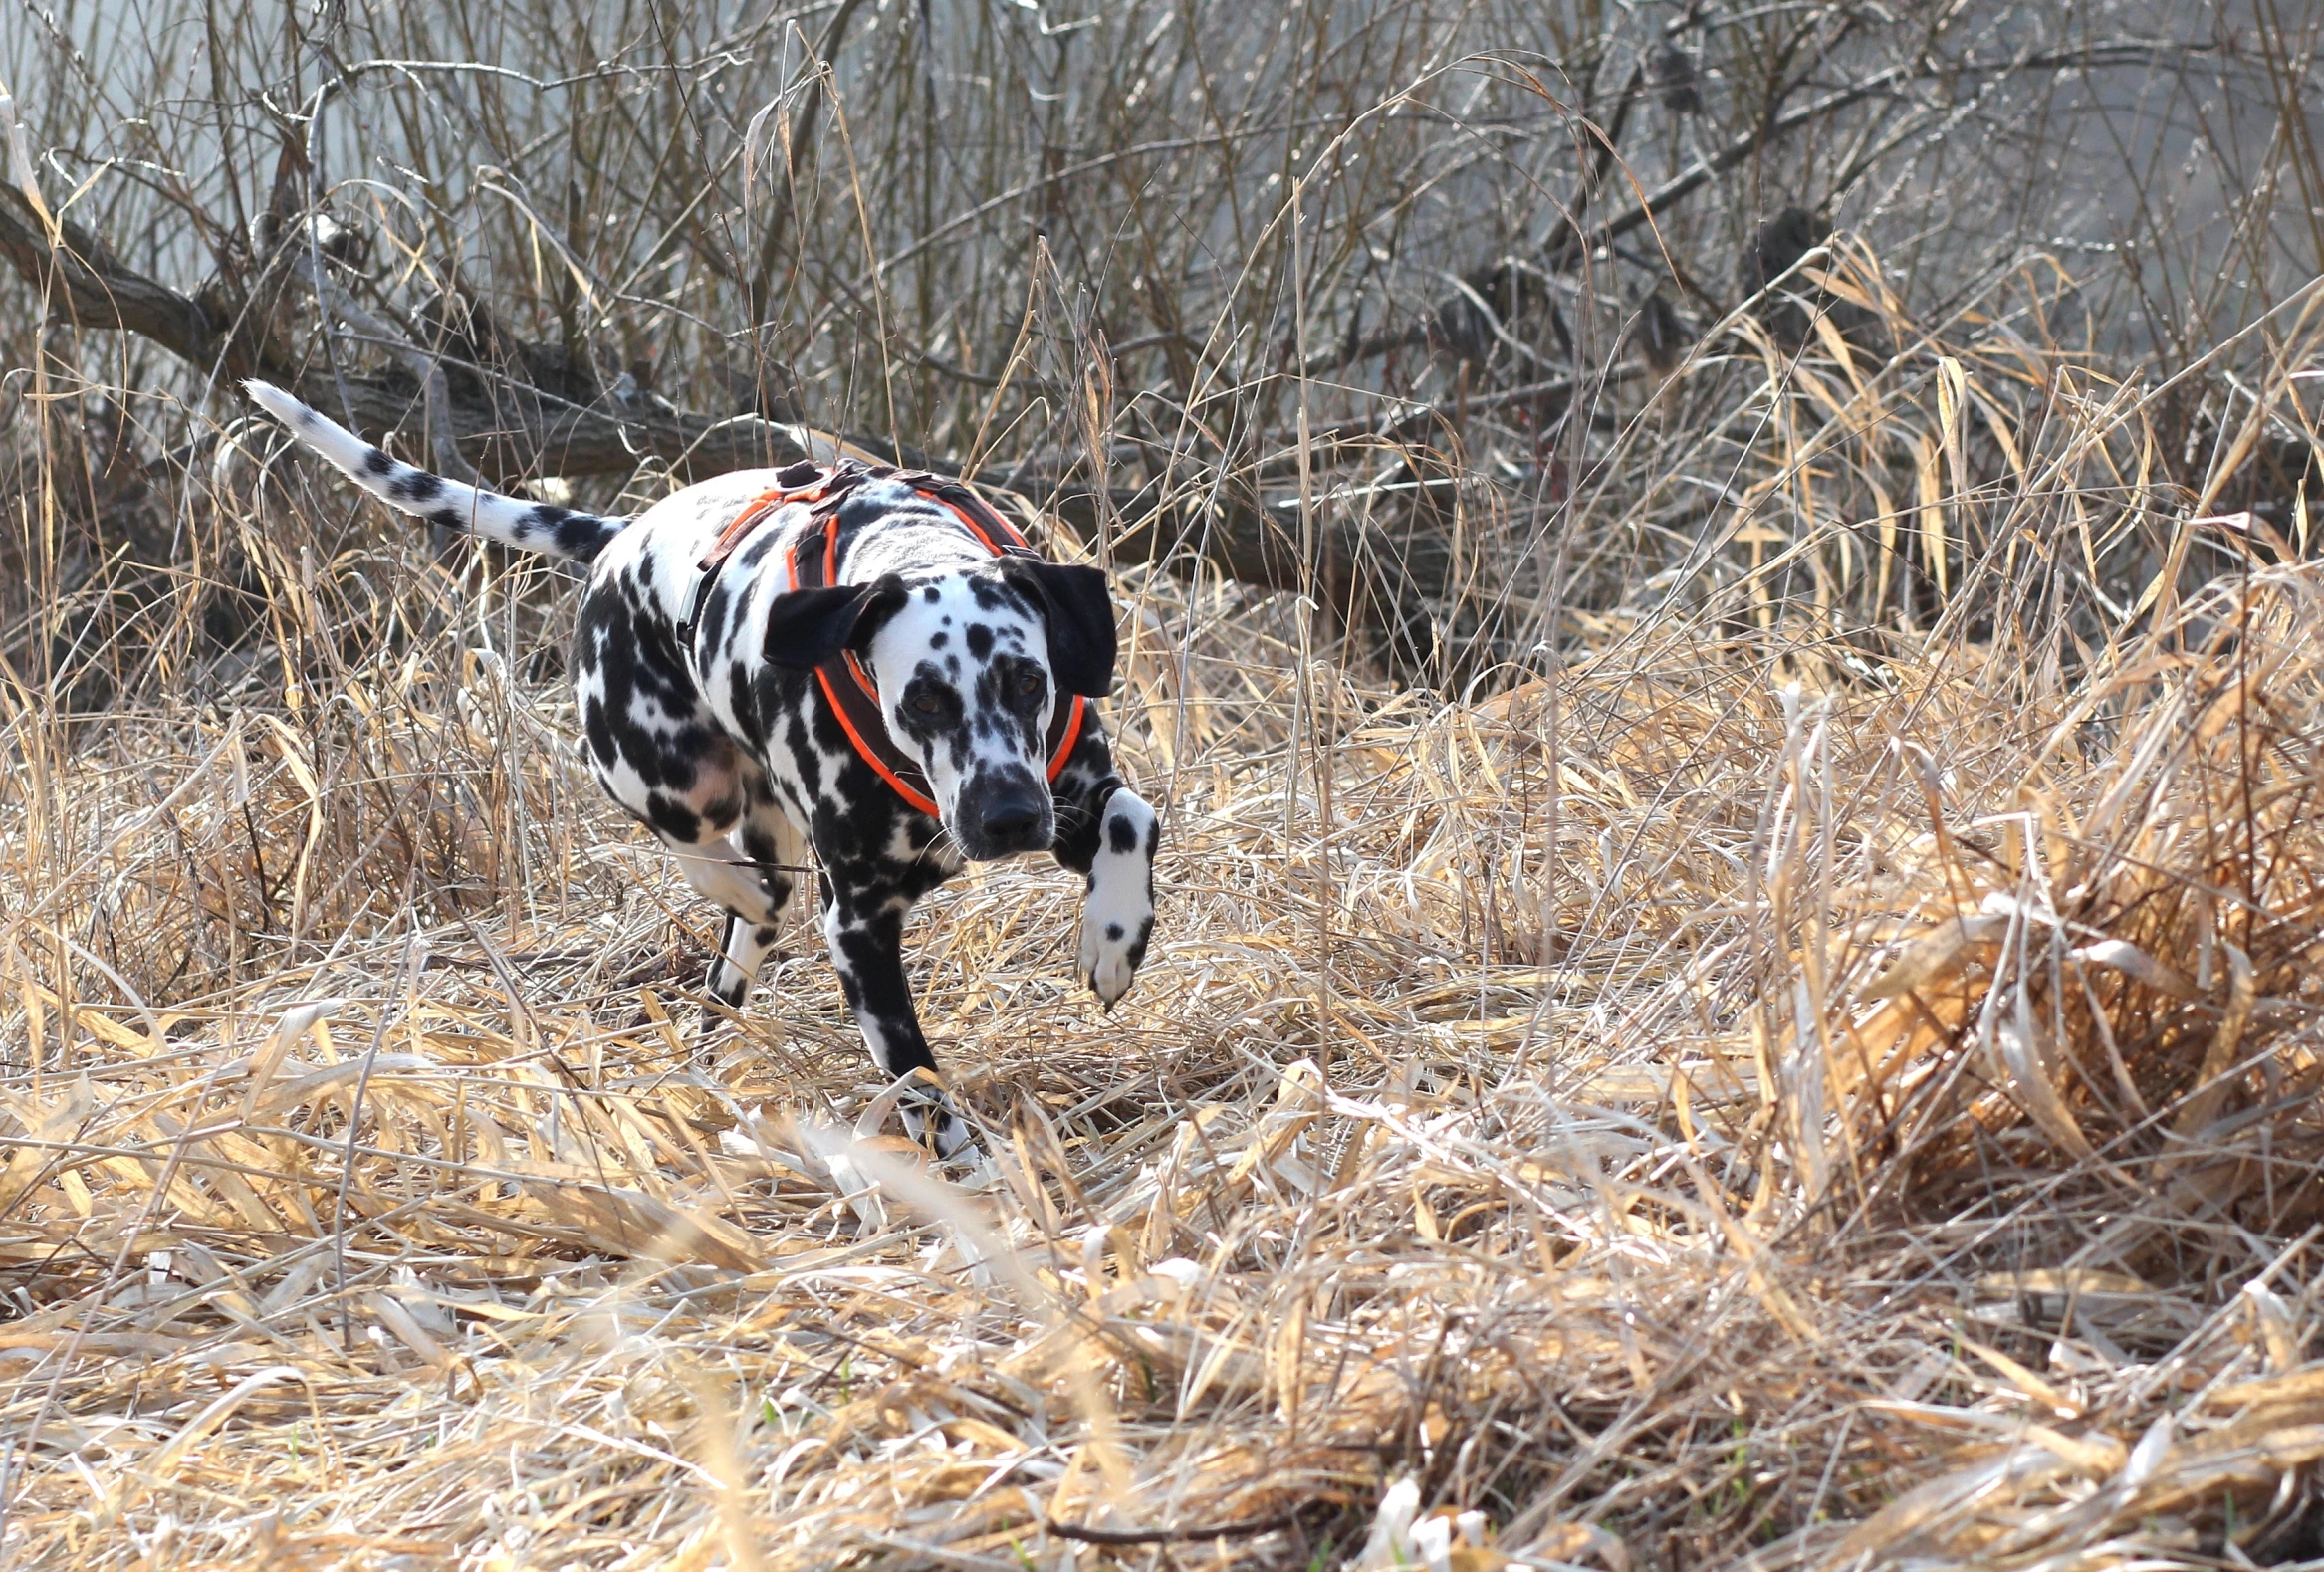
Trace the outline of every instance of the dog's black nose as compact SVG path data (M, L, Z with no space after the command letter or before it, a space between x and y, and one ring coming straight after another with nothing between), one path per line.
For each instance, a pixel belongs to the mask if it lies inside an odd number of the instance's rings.
M1041 820L1041 804L1029 797L1015 797L991 804L983 815L983 828L997 847L1013 851L1031 849L1038 839Z
M1053 814L1043 785L1029 777L1017 779L986 777L975 783L963 794L956 826L962 850L972 859L989 860L1047 847L1053 835Z

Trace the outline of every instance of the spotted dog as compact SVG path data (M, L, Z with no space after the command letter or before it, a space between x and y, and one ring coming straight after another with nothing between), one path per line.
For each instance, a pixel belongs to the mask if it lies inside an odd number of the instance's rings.
M899 937L911 905L972 861L1045 849L1086 879L1078 974L1108 1010L1130 987L1152 932L1157 815L1118 776L1105 733L1084 701L1106 695L1116 662L1116 628L1101 571L1052 563L987 536L998 519L953 483L855 464L735 472L679 490L633 518L601 517L480 490L398 462L280 389L254 380L248 394L301 440L381 500L444 528L590 565L571 662L589 761L608 795L662 840L692 886L727 912L711 993L739 1008L771 947L806 846L816 854L822 935L869 1052L889 1078L935 1068L903 971ZM967 1132L938 1092L926 1112L907 1104L907 1124L948 1155L967 1144ZM1050 753L1066 715L1071 733Z

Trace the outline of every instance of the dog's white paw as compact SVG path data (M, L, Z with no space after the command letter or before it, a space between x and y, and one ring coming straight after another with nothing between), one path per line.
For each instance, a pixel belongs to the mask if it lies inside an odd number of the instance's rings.
M901 1103L900 1110L906 1134L915 1144L932 1149L938 1160L949 1160L967 1155L975 1155L977 1143L972 1128L957 1112L948 1093L938 1088Z
M1106 939L1098 926L1085 914L1079 949L1078 968L1081 981L1108 1010L1127 992L1135 978L1136 962L1132 959L1127 942Z
M1144 958L1153 925L1152 858L1157 839L1157 821L1151 808L1131 790L1119 789L1108 800L1099 837L1099 849L1092 864L1079 939L1078 970L1081 980L1108 1011L1128 991Z

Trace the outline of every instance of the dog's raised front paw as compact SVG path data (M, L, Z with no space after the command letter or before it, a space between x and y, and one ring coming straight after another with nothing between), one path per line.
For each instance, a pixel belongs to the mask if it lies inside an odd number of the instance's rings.
M1133 929L1115 922L1101 927L1085 914L1079 949L1078 968L1081 981L1108 1010L1131 988L1138 963L1129 938L1110 938L1107 934L1136 935L1136 949L1142 954L1145 934L1151 929L1151 914Z
M1153 927L1152 860L1158 840L1158 823L1151 807L1126 787L1111 794L1104 812L1098 851L1091 866L1079 940L1078 974L1108 1011L1127 992L1144 958Z

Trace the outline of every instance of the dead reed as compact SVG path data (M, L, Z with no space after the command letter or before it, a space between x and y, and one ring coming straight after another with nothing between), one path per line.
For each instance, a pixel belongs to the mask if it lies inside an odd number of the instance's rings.
M24 711L9 892L9 1154L0 1178L11 1558L21 1565L1070 1565L1714 1564L2200 1565L2312 1543L2308 1464L2324 1456L2324 1389L2310 1360L2316 1161L2318 581L2309 566L2252 561L2047 685L2000 641L1902 637L1870 656L1749 613L1607 622L1559 672L1461 703L1308 668L1310 737L1292 748L1293 664L1208 590L1132 574L1133 624L1205 628L1182 648L1140 641L1118 707L1135 769L1173 803L1164 928L1148 978L1110 1019L1071 994L1059 956L1073 892L1031 867L993 870L934 902L915 944L932 1030L989 1134L990 1170L960 1185L897 1156L831 983L802 934L774 992L708 1050L694 1037L705 915L578 780L561 702L485 656L376 655L326 691L251 695L232 711L116 718L93 752L45 757ZM1818 445L1942 436L1942 382L1840 409L1768 464L1797 485ZM2023 454L2028 477L2121 441L2121 402ZM400 552L412 596L454 598L475 564ZM2043 505L2032 485L1986 498L1989 519Z
M540 436L544 388L623 436L688 403L909 440L1077 512L1056 543L1117 556L1127 654L1113 713L1131 773L1168 808L1161 927L1138 990L1108 1018L1069 987L1070 881L1032 864L984 871L928 903L910 938L923 1011L988 1154L977 1172L930 1173L899 1141L807 924L760 1002L704 1039L707 913L576 768L558 664L570 587L550 571L384 527L176 372L36 327L1 384L0 762L0 1560L11 1566L690 1567L2210 1568L2324 1555L2318 904L2324 897L2324 582L2309 560L2320 293L2272 202L2313 185L2313 18L2238 37L2070 39L2077 70L2149 60L2204 113L2198 55L2282 101L2229 238L2179 250L2162 182L2130 243L2047 246L2028 212L1962 234L2014 189L1995 169L2057 104L1992 84L2072 73L2035 45L1979 56L1956 6L1905 43L1836 7L1701 9L1633 36L1589 10L1380 4L1278 29L1263 7L1114 8L1091 21L841 2L767 19L619 5L620 52L538 6L489 18L518 74L436 72L494 52L429 7L351 8L260 115L232 73L275 66L258 13L212 8L207 98L143 55L128 111L60 66L23 101L61 142L0 203L72 202L157 278L200 236L263 353L332 341L333 375L389 392L404 357L452 368L452 401ZM1854 222L1771 257L1779 121ZM1335 543L1428 549L1422 632L1341 592L1412 593L1410 563L1332 559ZM672 466L607 439L581 486L652 496ZM281 208L185 229L167 216L263 191ZM2233 103L2205 144L2230 165L2253 124ZM323 184L336 137L392 163ZM482 464L507 434L427 433ZM1744 250L1740 300L1700 261ZM1256 518L1261 559L1207 535Z

